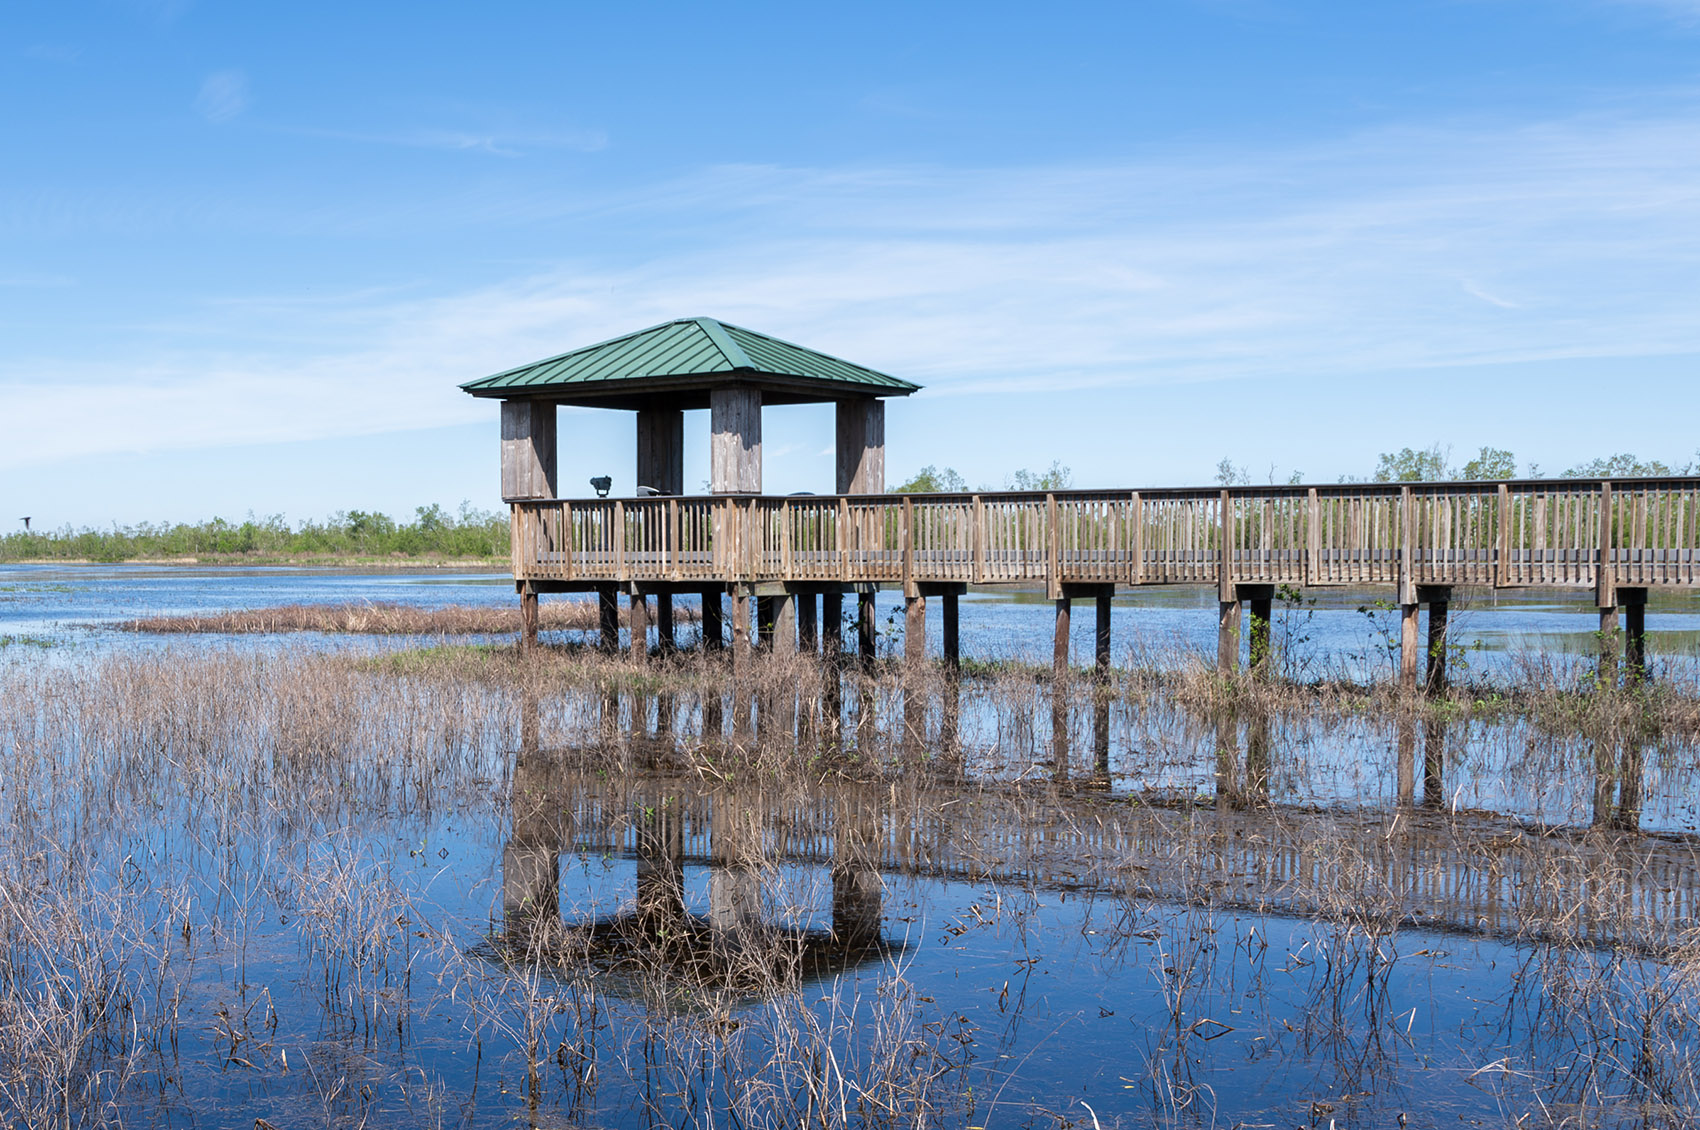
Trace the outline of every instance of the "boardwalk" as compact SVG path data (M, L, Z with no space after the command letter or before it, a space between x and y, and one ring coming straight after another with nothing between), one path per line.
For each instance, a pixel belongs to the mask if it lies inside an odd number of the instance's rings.
M1390 589L1402 610L1402 678L1413 686L1426 651L1429 687L1443 685L1447 609L1454 587L1555 587L1589 591L1601 613L1602 668L1615 663L1618 607L1627 609L1626 671L1639 673L1647 591L1700 585L1700 479L1574 480L949 494L885 493L885 403L920 390L902 379L712 318L686 318L468 382L468 394L502 401L502 494L512 507L513 576L521 596L527 646L536 643L537 596L551 592L599 592L605 644L617 646L616 598L632 600L633 654L648 652L649 599L653 598L662 649L672 646L672 598L681 591L702 597L707 646L722 643L722 599L731 595L734 657L757 636L781 646L834 646L844 596L855 595L861 652L872 654L874 589L900 586L906 603L906 659L924 661L927 598L943 601L945 661L956 663L956 599L968 585L1040 585L1057 604L1056 664L1065 671L1070 602L1083 596L1097 600L1099 664L1108 663L1109 602L1116 588L1175 584L1212 586L1220 596L1219 663L1238 665L1246 611L1252 665L1265 658L1270 603L1279 587L1352 586ZM557 408L564 405L636 413L636 467L631 498L559 498ZM836 494L775 496L762 493L762 409L767 404L831 404L836 417ZM710 415L708 496L684 496L684 415L705 407ZM1427 648L1418 643L1418 609L1429 609ZM599 495L615 493L613 475L591 477Z

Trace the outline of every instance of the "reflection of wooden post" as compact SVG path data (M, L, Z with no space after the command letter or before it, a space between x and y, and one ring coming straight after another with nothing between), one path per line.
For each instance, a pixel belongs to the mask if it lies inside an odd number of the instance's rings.
M1411 715L1402 708L1397 723L1397 762L1396 766L1397 794L1397 804L1402 807L1409 807L1414 804L1414 785L1415 725Z
M511 790L513 828L504 848L501 875L505 930L507 943L531 954L547 946L557 937L559 930L559 866L560 830L548 798L547 764L538 758L523 756L516 760Z
M1446 737L1444 723L1438 718L1431 716L1426 720L1424 728L1424 777L1422 803L1426 807L1440 807L1445 804L1444 785L1445 741Z
M636 902L639 919L645 929L653 932L667 930L682 922L685 916L683 850L683 824L680 797L663 796L640 810L636 832Z
M843 787L839 794L833 829L832 898L832 933L835 941L848 950L862 949L880 941L883 887L877 867L880 811L879 805L853 787Z
M1108 692L1100 689L1094 696L1094 756L1095 774L1101 784L1108 786L1110 774L1109 744L1110 724L1110 701Z
M1218 810L1237 807L1242 803L1239 792L1239 732L1237 719L1229 710L1220 710L1215 716L1216 774L1216 793Z
M714 864L709 877L709 920L713 946L724 954L735 953L750 946L757 938L761 929L762 900L757 866L759 862L759 835L754 825L755 813L738 805L731 794L723 791L714 795L710 814L711 848Z
M1267 803L1269 797L1269 783L1271 764L1271 720L1267 711L1259 710L1248 724L1246 742L1245 792L1250 801Z

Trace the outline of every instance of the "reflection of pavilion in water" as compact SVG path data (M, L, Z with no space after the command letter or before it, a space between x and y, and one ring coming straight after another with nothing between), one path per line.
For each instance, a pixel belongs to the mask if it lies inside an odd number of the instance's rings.
M568 962L579 959L614 973L635 975L649 992L656 981L679 980L687 987L756 991L829 975L888 952L882 941L883 884L870 847L877 816L859 797L842 797L828 838L810 844L804 855L827 862L831 884L830 923L824 928L775 901L780 866L797 858L796 847L768 826L761 799L724 789L700 791L693 782L653 775L632 778L633 789L611 792L602 775L569 771L546 753L520 756L514 771L514 825L503 854L504 947L529 958ZM633 857L636 865L635 898L613 913L564 914L560 894L562 854L585 851ZM692 909L686 891L686 864L708 868L706 909Z

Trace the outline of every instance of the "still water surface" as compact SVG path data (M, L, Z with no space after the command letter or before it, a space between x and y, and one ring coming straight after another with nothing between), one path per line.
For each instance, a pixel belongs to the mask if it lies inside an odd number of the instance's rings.
M842 742L783 753L826 759L812 784L730 788L705 769L738 734L706 699L441 684L360 674L324 692L298 637L150 638L111 628L133 616L342 601L512 605L511 584L499 576L28 567L0 569L0 672L7 681L7 851L40 896L86 881L134 986L132 1038L115 1022L70 1072L88 1097L78 1121L160 1125L780 1125L930 1121L953 1126L1259 1126L1678 1125L1697 1112L1694 1013L1675 966L1651 955L1695 920L1695 750L1680 742L1638 751L1634 788L1599 790L1597 748L1513 722L1403 731L1387 720L1201 719L1162 703L1109 703L1104 748L1091 709L1075 711L1060 762L1043 702L966 694L955 717L962 758L844 782L831 757L897 765L899 741L880 690L848 692ZM1530 646L1587 651L1595 623L1586 605L1530 602L1455 617L1488 672ZM1048 604L975 596L962 605L965 655L1048 656ZM1115 607L1118 640L1213 651L1213 607L1187 593ZM1377 627L1348 602L1289 614L1289 635L1317 666L1376 663ZM1654 654L1686 663L1700 616L1690 600L1654 609ZM309 651L382 651L420 641L308 637ZM169 710L138 705L155 678L178 680Z

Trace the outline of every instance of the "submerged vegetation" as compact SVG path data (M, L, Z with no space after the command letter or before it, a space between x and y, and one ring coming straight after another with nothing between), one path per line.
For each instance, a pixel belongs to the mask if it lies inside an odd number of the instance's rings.
M0 1120L22 1124L463 1125L881 1126L1346 1124L1674 1125L1700 1115L1694 1058L1700 1049L1700 858L1683 826L1700 770L1695 688L1674 678L1654 687L1588 688L1582 670L1532 656L1495 698L1463 687L1432 703L1374 687L1222 677L1201 664L1138 662L1101 680L1003 663L955 680L944 669L840 671L803 657L760 656L736 679L723 657L688 650L642 666L586 648L437 647L388 653L204 648L169 641L166 653L110 654L59 665L0 658Z

